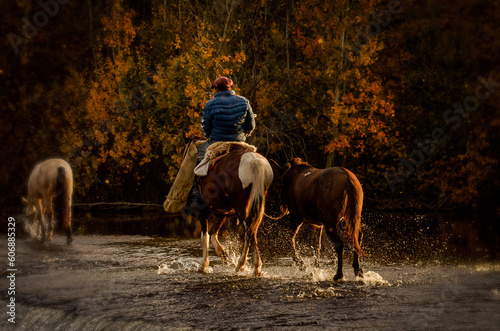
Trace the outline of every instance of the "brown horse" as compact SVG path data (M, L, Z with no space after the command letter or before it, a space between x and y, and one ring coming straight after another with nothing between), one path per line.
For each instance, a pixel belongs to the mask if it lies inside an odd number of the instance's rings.
M244 240L239 261L235 271L241 270L245 265L249 249L253 250L253 258L254 274L260 277L262 264L257 241L257 232L264 215L265 199L268 189L273 179L273 171L268 161L260 154L239 148L238 145L234 145L234 149L215 163L210 170L208 175L200 178L199 183L201 196L186 205L186 215L193 215L201 221L201 240L203 255L199 271L205 272L209 264L208 253L210 236L217 253L223 261L227 261L223 246L218 242L218 232L227 216L236 216L243 224L245 228ZM210 214L215 214L215 220L209 234L208 231L208 222Z
M338 268L334 280L343 279L342 265L343 261L343 243L337 231L337 226L341 219L345 219L347 233L352 241L354 249L354 259L353 264L355 276L362 277L363 272L359 265L358 256L364 253L359 245L362 239L361 220L361 215L363 200L363 191L359 182L355 175L347 169L337 167L325 169L317 169L304 162L299 157L290 161L287 168L281 168L276 162L272 161L273 169L281 175L280 195L283 212L289 211L291 221L296 230L292 239L294 254L294 260L300 267L303 263L295 248L295 238L304 221L321 228L315 242L316 259L319 260L319 250L321 243L321 232L324 227L328 237L333 243L338 257Z
M71 208L73 188L73 176L71 168L67 162L61 159L50 159L36 165L30 175L28 182L28 199L23 199L26 205L25 211L27 216L30 216L36 212L39 219L37 227L37 236L43 242L52 240L54 214L54 205L59 216L59 223L67 233L67 242L69 245L72 241L71 218Z

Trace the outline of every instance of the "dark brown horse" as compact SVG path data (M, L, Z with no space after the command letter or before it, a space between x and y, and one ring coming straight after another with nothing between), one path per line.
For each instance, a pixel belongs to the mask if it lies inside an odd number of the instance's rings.
M240 258L235 271L241 270L246 263L248 252L252 249L254 272L255 276L260 276L262 263L257 242L257 232L264 215L265 199L268 189L273 179L273 171L268 161L260 154L243 149L235 145L234 149L217 161L206 176L200 178L199 182L201 195L186 206L186 214L195 216L201 221L201 239L203 255L199 271L205 272L209 264L208 253L210 236L217 254L223 261L227 260L223 247L218 240L218 232L227 216L236 216L243 224L245 228L244 240ZM215 214L215 220L209 233L208 230L210 214Z
M282 168L272 160L273 168L281 175L280 194L283 211L289 211L292 224L296 229L292 240L294 251L294 260L300 267L303 263L295 248L295 237L304 221L320 228L319 235L315 241L316 247L316 258L319 259L319 250L321 243L321 232L324 227L329 239L333 242L338 258L338 268L334 280L343 279L342 265L343 261L343 243L337 231L337 225L343 217L346 224L346 230L353 244L354 251L354 259L353 264L355 276L363 277L363 272L359 265L358 255L364 253L359 245L362 239L361 220L361 215L363 200L363 191L361 185L355 175L347 169L337 167L324 169L317 169L297 158L290 160L289 168Z

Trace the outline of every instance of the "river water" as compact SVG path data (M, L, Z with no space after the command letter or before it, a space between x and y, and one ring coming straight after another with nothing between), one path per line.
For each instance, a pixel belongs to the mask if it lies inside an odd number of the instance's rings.
M238 330L261 329L306 330L375 330L498 330L500 325L500 262L498 254L498 222L473 216L379 213L364 212L365 237L362 247L368 255L360 260L366 276L356 280L351 265L353 257L347 244L344 265L344 281L332 282L337 262L328 242L324 242L320 269L313 267L311 230L305 225L298 238L299 248L307 266L306 270L300 270L293 265L290 255L290 231L284 221L265 220L259 232L259 244L263 260L263 278L254 278L250 267L238 273L233 272L239 246L238 226L231 220L221 232L220 240L230 254L230 264L224 266L211 248L210 272L202 275L196 271L201 255L199 240L189 235L190 229L181 221L162 216L88 215L75 215L75 240L71 246L65 246L65 236L56 235L51 243L44 245L32 240L19 229L16 241L16 324L9 323L7 313L8 287L6 254L1 254L1 304L5 312L0 315L0 330ZM7 252L7 236L1 235L0 246L1 252Z

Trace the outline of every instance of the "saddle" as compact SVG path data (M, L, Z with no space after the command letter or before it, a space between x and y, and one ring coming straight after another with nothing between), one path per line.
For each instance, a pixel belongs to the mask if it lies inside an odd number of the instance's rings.
M198 165L194 170L195 175L202 177L207 175L210 168L217 164L215 163L233 151L256 152L257 148L255 146L248 144L244 142L215 142L209 146L206 153L204 158Z

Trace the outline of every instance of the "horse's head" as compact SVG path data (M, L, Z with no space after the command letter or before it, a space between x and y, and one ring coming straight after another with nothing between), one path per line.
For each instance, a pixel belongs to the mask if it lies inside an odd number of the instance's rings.
M287 213L288 211L288 203L286 200L286 196L283 191L287 186L288 186L286 182L283 181L285 172L290 168L290 164L288 163L283 167L282 167L275 161L271 159L270 163L275 173L280 179L278 184L280 203L280 208L282 213Z
M288 212L288 208L287 193L289 189L291 182L295 176L296 170L305 167L311 167L308 163L297 157L298 158L292 158L285 166L281 167L278 163L273 160L270 160L270 163L274 171L280 178L279 185L278 183L281 206L281 210L283 213Z
M309 166L309 164L301 159L301 158L296 157L298 158L292 158L287 164L287 168L289 168L297 166Z

